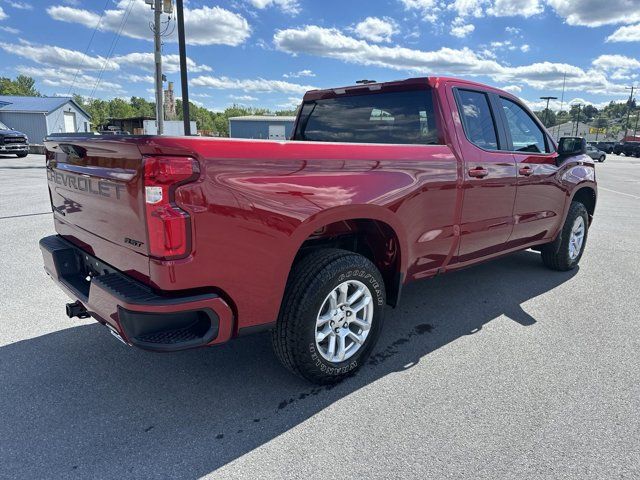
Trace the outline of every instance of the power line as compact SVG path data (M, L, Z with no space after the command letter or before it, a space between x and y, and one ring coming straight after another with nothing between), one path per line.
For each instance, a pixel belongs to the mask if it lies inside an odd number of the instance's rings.
M123 16L116 34L113 39L106 58L100 71L96 82L91 92L90 97L93 98L95 92L98 88L107 65L111 58L114 52L117 45L119 39L125 26L132 9L133 3L134 5L134 0L130 0L130 1L123 14Z

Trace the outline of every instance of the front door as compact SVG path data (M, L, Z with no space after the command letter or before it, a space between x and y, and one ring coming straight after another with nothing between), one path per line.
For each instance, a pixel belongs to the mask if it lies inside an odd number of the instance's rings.
M457 261L463 263L504 250L513 227L513 211L516 195L517 174L515 160L510 152L500 150L505 140L504 133L497 128L498 122L492 106L495 102L487 92L464 89L455 89L454 95L460 116L465 138L460 141L464 159L463 201L460 225L460 242Z
M547 238L555 232L562 220L563 208L565 204L565 193L561 186L556 163L557 154L551 141L543 129L527 110L514 99L499 97L499 102L502 108L503 121L506 129L508 149L512 151L518 172L517 193L514 211L514 228L508 243L510 247L516 247Z

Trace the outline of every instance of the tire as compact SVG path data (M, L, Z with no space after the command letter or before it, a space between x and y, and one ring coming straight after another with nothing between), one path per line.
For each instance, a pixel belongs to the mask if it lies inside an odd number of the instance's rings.
M272 342L275 353L284 366L296 375L318 384L329 384L339 382L356 371L366 361L377 341L382 329L386 297L384 283L380 273L373 263L363 256L348 251L336 249L319 249L308 254L295 264L288 280L277 324L272 333ZM361 286L365 287L361 296L350 305L356 307L364 300L365 306L360 310L340 310L340 300L355 298L354 294ZM342 299L338 293L338 287L347 284L348 290ZM332 304L330 297L335 291L337 304ZM334 359L328 357L332 354L330 345L333 340ZM342 343L343 361L338 360ZM362 343L356 342L352 334L360 338ZM342 324L349 321L347 315L351 315L351 323ZM337 316L332 316L331 312L337 312ZM324 334L323 340L317 340Z
M27 153L20 153L16 154L18 158L24 158L29 154Z
M582 256L587 241L588 227L588 214L584 205L579 202L572 202L564 224L558 238L553 242L544 246L541 251L543 263L550 269L560 271L566 271L574 269L578 264ZM576 252L575 242L572 247L570 240L576 237L572 237L572 231L582 220L582 240Z
M605 161L605 156L603 155L599 157L599 162L602 163Z

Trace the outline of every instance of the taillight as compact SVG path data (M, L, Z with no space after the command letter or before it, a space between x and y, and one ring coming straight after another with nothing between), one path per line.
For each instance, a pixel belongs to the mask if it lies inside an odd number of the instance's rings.
M190 218L188 213L178 207L175 203L175 191L177 187L196 179L199 171L197 162L193 158L154 156L145 158L144 165L145 204L149 246L149 254L154 257L165 259L182 257L190 253Z

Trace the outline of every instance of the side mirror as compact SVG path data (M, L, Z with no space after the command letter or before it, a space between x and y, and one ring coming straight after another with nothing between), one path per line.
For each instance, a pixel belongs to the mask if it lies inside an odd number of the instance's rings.
M563 158L582 154L586 154L587 150L587 146L586 139L582 137L560 137L558 144L558 155Z

